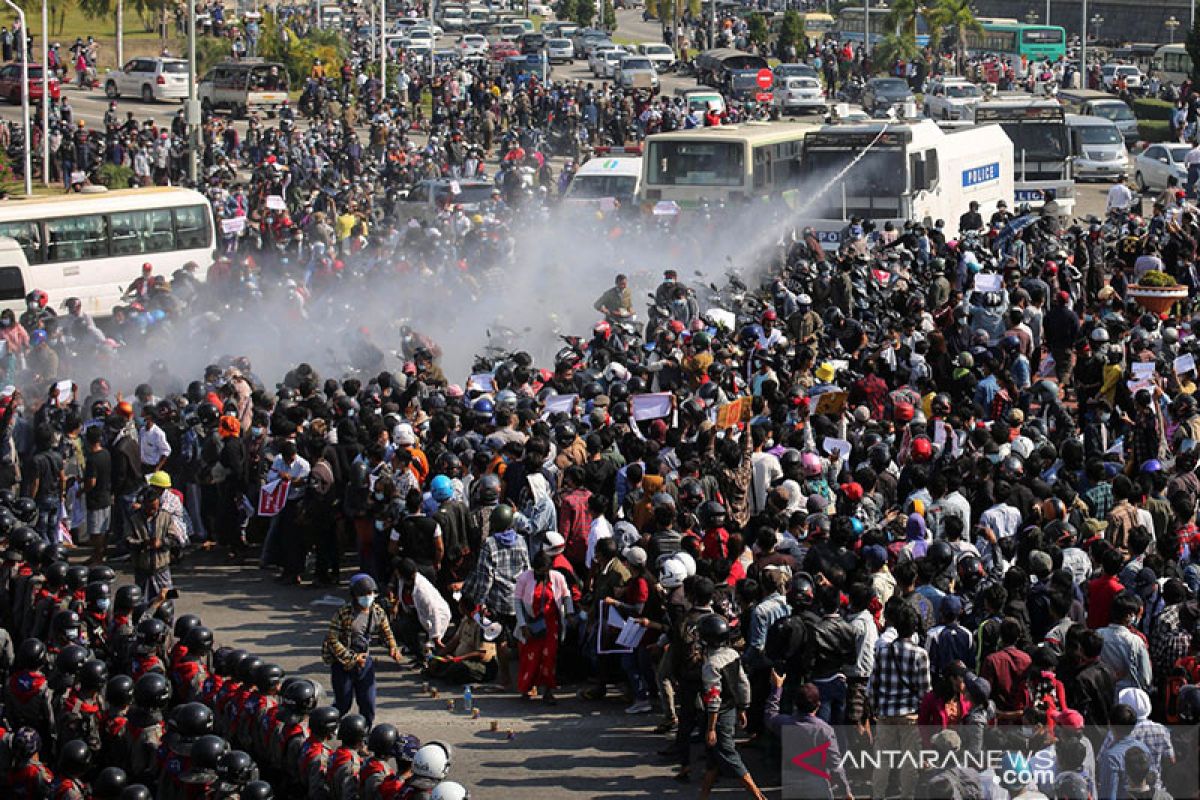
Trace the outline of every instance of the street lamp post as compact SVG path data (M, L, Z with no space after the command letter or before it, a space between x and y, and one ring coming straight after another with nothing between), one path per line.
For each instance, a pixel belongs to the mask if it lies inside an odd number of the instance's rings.
M49 92L48 51L49 24L48 17L48 0L42 0L41 8L42 26L41 55L42 85L41 116L42 120L42 163L44 185L48 187L50 183L49 114L50 97Z
M20 48L21 58L22 86L21 98L22 102L23 148L24 192L27 196L32 194L31 157L31 139L29 109L28 59L26 49L27 28L24 11L11 0L4 0L5 4L9 6L17 16L21 29L22 40L16 45Z
M381 102L387 99L387 57L388 55L386 37L387 24L386 19L386 0L380 0L380 41L381 45L380 52L380 79L381 83L380 96Z
M1045 13L1045 24L1049 25L1051 21L1050 14L1050 10L1051 0L1046 0Z
M1089 88L1088 83L1087 48L1087 40L1088 0L1082 0L1082 17L1079 59L1079 63L1081 78L1081 86L1084 90Z
M1168 29L1170 38L1169 43L1173 45L1175 32L1181 23L1173 16L1171 16L1164 22L1164 26Z
M1090 21L1095 30L1095 37L1099 43L1101 26L1104 24L1104 16L1097 14L1092 17Z
M198 157L200 114L196 83L197 78L196 43L196 0L188 0L188 63L189 83L186 115L187 131L188 172L190 182L195 186L198 182Z
M1031 10L1025 14L1025 19L1028 25L1033 25L1039 21L1040 17L1036 11Z
M864 0L863 8L864 12L864 52L870 53L872 49L870 41L870 20L869 16L870 12L870 0Z

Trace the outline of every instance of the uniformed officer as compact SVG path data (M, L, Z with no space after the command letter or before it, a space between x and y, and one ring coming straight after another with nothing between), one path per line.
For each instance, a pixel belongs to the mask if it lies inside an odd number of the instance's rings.
M136 626L139 622L143 598L141 589L135 585L118 586L114 596L112 617L109 626L108 640L111 654L115 666L125 666L130 654L136 634Z
M55 719L61 714L64 700L69 689L73 687L76 682L79 671L90 657L89 651L79 645L71 645L64 648L53 657L53 665L47 675L47 685L50 692L50 698L52 713Z
M278 694L284 675L282 668L275 664L261 663L254 671L252 678L252 688L243 703L238 719L234 743L243 747L259 762L263 762L266 751L261 733L263 727L270 725L272 713L278 705Z
M338 728L338 737L341 745L331 754L326 774L328 788L333 800L354 800L357 796L358 778L363 758L367 751L364 745L369 727L365 718L357 714L350 714L342 718Z
M121 743L122 765L132 780L150 785L155 782L157 770L157 755L165 730L163 714L170 700L170 685L165 676L157 672L150 672L137 679L134 686L134 695Z
M384 800L431 800L433 791L437 785L447 777L451 762L451 749L448 744L438 741L433 741L419 748L411 758L411 770L405 770L410 773L402 780L396 779L390 780L380 793Z
M167 626L159 619L152 617L145 617L137 623L134 643L129 662L129 673L136 681L146 674L153 672L165 675L166 667L161 655L167 636Z
M118 800L129 783L126 773L118 767L111 766L101 769L91 783L92 800Z
M249 752L248 748L244 743L243 728L246 704L255 694L254 678L264 663L260 658L250 655L242 660L238 670L239 680L234 691L227 699L224 715L226 720L226 730L224 734L234 747L241 747Z
M128 721L129 710L134 697L134 681L127 675L115 675L107 681L104 692L104 708L102 713L100 733L102 745L99 763L110 764L118 764L123 763L121 756L122 750L121 744Z
M185 657L188 651L184 639L189 631L203 624L199 615L191 614L185 614L178 617L174 622L171 645L167 653L167 663L172 668Z
M85 591L86 603L82 618L86 640L96 656L107 661L114 655L110 645L111 603L111 586L105 582L93 582L88 584Z
M187 798L209 798L218 780L218 769L220 760L229 750L229 744L221 737L208 733L196 740L191 746L188 767L181 777L183 796Z
M180 704L171 712L164 737L157 756L159 770L156 796L157 800L189 800L189 789L185 779L191 772L193 748L199 740L212 732L213 721L211 709L199 703Z
M65 583L68 565L65 561L59 560L46 565L42 570L44 581L35 588L32 604L33 613L23 620L23 635L43 638L48 635L51 618L57 611L65 609L68 597Z
M214 730L216 730L221 722L217 713L217 699L220 692L230 674L230 661L237 651L229 647L220 647L215 650L212 657L211 669L207 671L206 676L200 688L198 700L214 709Z
M309 733L299 749L297 774L302 795L310 800L330 800L331 796L327 779L332 751L329 744L338 728L340 715L336 708L326 706L315 709L310 713L308 723Z
M359 772L358 789L356 800L381 800L380 787L388 777L395 773L389 761L399 738L399 731L392 725L384 723L375 726L371 729L367 742L367 748L370 754L362 764Z
M60 713L56 715L57 738L60 743L78 739L87 746L89 759L93 760L99 757L102 745L101 731L102 721L101 693L105 688L108 678L108 669L103 661L94 658L84 663L77 673L76 685L68 689L63 700Z
M179 702L201 701L203 688L209 674L206 660L211 652L214 638L212 630L202 625L197 625L186 630L180 645L181 653L171 661L170 677L175 695L175 699Z
M258 778L258 773L255 763L248 753L240 750L233 750L220 757L217 767L217 781L213 788L213 795L216 800L229 800L240 797L245 786Z
M30 638L21 643L16 652L14 660L14 670L5 685L4 703L9 719L15 727L28 727L34 730L40 738L48 738L51 732L53 716L47 678L43 672L46 661L46 647L39 639Z
M235 650L228 658L226 664L226 677L223 681L212 704L215 714L214 729L220 735L232 740L232 729L237 707L235 702L244 685L242 673L243 667L252 661L253 657L246 650Z
M42 738L33 727L22 727L15 732L10 743L11 764L7 776L7 787L13 797L21 800L43 798L48 795L53 779L52 773L41 761L39 753L42 747Z
M285 688L281 696L277 726L272 732L268 753L272 766L280 773L283 786L296 787L300 785L299 762L300 751L309 734L308 715L316 708L318 701L318 689L311 680L300 679Z
M54 800L90 800L93 792L82 779L91 764L91 750L85 742L75 739L61 744L55 779L52 784L50 797Z

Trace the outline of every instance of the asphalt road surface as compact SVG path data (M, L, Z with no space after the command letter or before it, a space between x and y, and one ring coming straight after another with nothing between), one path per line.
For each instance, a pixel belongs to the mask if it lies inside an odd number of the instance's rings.
M469 787L473 800L510 800L536 793L548 800L603 800L607 798L695 798L703 759L698 746L691 784L682 785L672 780L673 764L654 755L671 741L651 730L659 721L658 714L624 715L625 703L614 690L604 702L576 700L573 687L562 688L558 705L552 707L511 694L477 694L474 701L481 713L477 720L462 711L461 689L443 691L436 700L422 691L423 680L410 670L394 664L384 656L379 665L379 721L390 722L424 740L441 739L455 748L451 777ZM252 564L230 567L214 552L197 556L173 574L180 592L176 613L196 613L216 632L218 645L241 647L284 667L288 673L315 678L329 692L329 675L320 658L320 647L328 622L346 597L345 589L282 588ZM779 796L779 761L766 762L765 753L752 749L746 751L747 765L775 799ZM744 796L731 780L718 783L717 797ZM490 722L498 721L498 732L490 732ZM455 700L456 710L446 708L449 699Z

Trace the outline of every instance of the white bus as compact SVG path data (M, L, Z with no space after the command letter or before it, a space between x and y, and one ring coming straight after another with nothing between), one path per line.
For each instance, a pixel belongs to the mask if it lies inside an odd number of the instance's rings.
M128 286L140 275L143 263L153 264L154 274L168 276L188 262L195 262L204 273L216 258L216 243L211 206L204 196L192 190L158 187L0 201L0 236L16 243L0 250L0 308L23 309L23 298L34 289L46 290L55 308L69 297L79 297L86 313L108 317Z
M703 203L742 203L753 200L792 199L798 186L804 134L817 129L818 125L792 122L750 122L745 124L699 128L653 135L646 140L640 195L641 202L646 205L670 201L683 208L699 206Z
M823 241L838 242L841 230L852 217L873 221L880 229L888 220L899 226L906 221L945 220L947 236L958 236L958 219L972 200L978 201L985 220L1002 200L1009 201L1013 191L1013 144L998 126L990 125L947 133L930 119L909 123L870 122L845 125L826 125L806 136L801 176L805 191L797 213L800 224L812 226Z
M1013 200L1018 204L1041 207L1047 191L1053 191L1062 216L1071 217L1075 202L1075 189L1070 142L1065 120L1065 107L1055 100L1038 98L1028 95L999 95L986 99L974 106L973 119L977 125L998 124L1012 142L1014 150L1015 187Z
M1191 78L1193 70L1191 59L1184 44L1169 44L1158 48L1153 59L1153 72L1164 82L1170 82L1178 85Z

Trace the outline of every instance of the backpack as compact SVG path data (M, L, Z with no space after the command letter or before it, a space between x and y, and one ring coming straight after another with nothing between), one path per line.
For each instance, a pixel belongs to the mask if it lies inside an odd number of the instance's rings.
M807 647L809 640L809 632L803 619L797 616L787 616L774 621L768 631L763 653L772 664L783 665L787 673L806 679L815 655L812 648Z
M695 683L699 683L701 679L701 671L705 658L704 648L699 636L698 627L699 616L689 614L684 619L681 626L681 634L682 648L676 664L676 675L680 680Z

